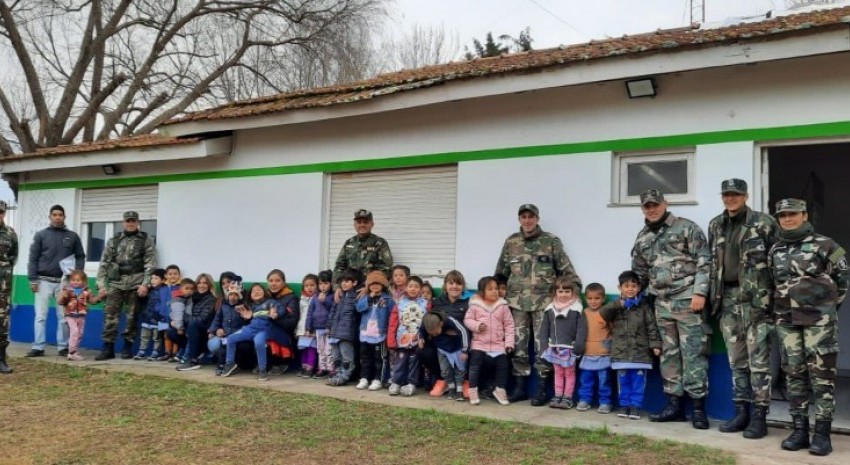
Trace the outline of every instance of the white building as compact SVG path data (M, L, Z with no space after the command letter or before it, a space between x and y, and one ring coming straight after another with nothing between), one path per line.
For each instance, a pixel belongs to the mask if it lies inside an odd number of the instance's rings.
M560 236L584 283L599 281L614 294L617 274L630 266L629 251L643 220L635 195L645 188L659 187L668 193L672 211L704 226L723 209L718 192L721 180L736 176L750 183L750 206L767 211L780 198L791 196L809 199L816 229L850 246L850 215L844 202L850 195L850 7L707 30L670 30L579 45L405 71L345 86L309 90L237 103L175 120L160 129L161 135L50 149L2 161L2 175L20 183L18 218L23 253L17 269L13 339L31 340L31 297L25 285L26 251L33 233L46 225L49 205L64 204L71 228L80 231L91 260L86 269L94 273L102 246L124 210L139 210L144 228L156 236L160 264L178 263L188 276L234 270L250 281L262 280L270 269L280 267L295 284L304 274L331 267L343 240L353 234L351 216L358 207L374 211L376 233L388 239L397 261L436 281L450 269L460 269L470 282L492 272L504 238L517 229L516 209L528 201L541 207L541 227ZM712 360L710 411L722 417L731 409L728 369L718 336ZM91 323L85 341L97 347L99 327ZM635 89L653 96L629 98L628 83L639 79ZM850 350L847 323L843 323L841 348ZM844 377L850 370L846 356L840 362Z

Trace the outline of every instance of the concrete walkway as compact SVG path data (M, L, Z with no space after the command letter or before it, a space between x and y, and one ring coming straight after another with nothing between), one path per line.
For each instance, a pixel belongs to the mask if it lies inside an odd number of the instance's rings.
M441 410L445 412L556 427L606 428L613 433L641 435L652 438L674 440L727 450L737 454L739 464L749 465L798 464L846 464L850 458L850 435L832 435L834 452L827 457L812 456L807 451L791 452L781 450L780 443L790 431L771 427L767 437L760 440L746 440L739 434L725 434L717 431L718 422L714 421L710 430L701 431L691 428L690 423L651 423L645 418L639 421L618 418L615 414L601 415L592 410L587 412L567 411L532 407L526 402L508 406L500 406L494 402L484 401L478 406L430 397L423 391L412 397L390 397L385 390L373 392L355 390L352 384L345 387L329 387L319 380L303 379L290 374L274 376L267 382L258 382L256 376L246 372L225 378L215 376L212 367L204 366L200 370L177 372L173 363L124 360L117 359L104 362L92 361L96 352L86 352L87 361L69 363L65 358L56 356L55 347L48 347L45 356L37 359L45 362L77 365L106 370L191 380L199 382L225 384L330 397L338 399L378 403L400 407ZM10 362L13 368L18 357L22 357L30 347L26 344L12 343L9 348Z

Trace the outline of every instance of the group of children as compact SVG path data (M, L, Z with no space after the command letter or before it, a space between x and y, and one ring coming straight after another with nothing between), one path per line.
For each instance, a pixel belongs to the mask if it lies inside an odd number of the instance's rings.
M268 353L279 356L283 372L292 358L299 357L302 377L325 379L328 385L342 386L351 381L359 366L357 389L379 391L388 385L389 395L412 396L421 384L430 388L431 395L478 404L483 396L508 406L507 383L516 338L513 318L505 297L505 281L499 277L481 277L475 294L469 297L462 273L453 270L446 277L443 295L435 299L433 289L403 265L394 266L391 283L383 272L375 271L365 276L350 269L335 278L329 270L303 277L300 299L288 287L282 270L272 270L267 277L267 286L255 282L243 297L242 278L229 271L220 276L221 297L210 274L202 274L195 280L181 277L178 265L152 271L150 292L140 315L141 342L135 360L179 362L178 371L199 369L207 353L217 362L216 375L231 376L238 370L237 355L250 356L259 380L268 380ZM613 411L611 369L616 373L621 417L640 419L647 372L652 368L653 357L660 354L661 342L651 306L641 291L639 276L628 270L619 276L620 298L606 304L605 288L596 282L585 287L586 309L582 303L580 289L564 277L555 280L551 303L545 308L540 326L536 330L539 362L552 367L555 394L548 405L553 408L572 409L578 383L577 411L587 411L597 397L599 414ZM84 360L79 351L87 306L99 300L86 286L87 276L81 271L73 271L59 299L70 327L69 360ZM430 383L421 377L427 371ZM340 286L333 290L334 277Z

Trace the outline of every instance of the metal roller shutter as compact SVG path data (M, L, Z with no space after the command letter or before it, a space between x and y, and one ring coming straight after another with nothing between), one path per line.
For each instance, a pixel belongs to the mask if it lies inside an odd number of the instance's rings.
M81 223L122 221L123 212L130 210L138 211L141 221L157 219L158 191L158 185L146 185L115 188L89 189L82 190L81 213Z
M445 166L333 174L331 181L327 266L332 269L343 243L354 234L352 214L360 208L369 209L373 214L375 225L373 233L385 238L390 245L395 263L408 265L414 274L426 276L442 276L455 267L457 180L457 165Z

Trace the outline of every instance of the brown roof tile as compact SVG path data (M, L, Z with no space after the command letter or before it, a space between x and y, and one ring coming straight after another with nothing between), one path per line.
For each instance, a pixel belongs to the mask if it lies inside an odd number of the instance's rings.
M294 110L328 106L371 99L381 96L442 84L448 81L470 79L487 76L538 71L548 67L565 66L573 63L619 56L680 51L699 47L716 46L747 40L771 40L845 26L850 20L850 6L785 16L758 22L741 24L713 29L700 29L684 28L660 30L656 32L597 41L581 44L438 65L380 75L373 78L348 84L303 90L246 100L192 113L173 119L166 124L194 121L223 119L262 115Z
M16 160L57 155L76 154L80 153L133 148L147 148L172 145L176 145L191 144L200 141L201 137L193 137L179 138L153 134L142 135L116 139L89 142L73 145L65 145L54 147L43 148L33 152L16 155L1 160Z

